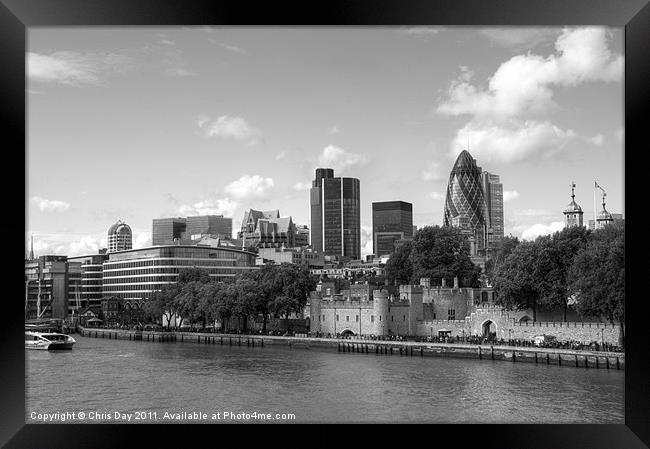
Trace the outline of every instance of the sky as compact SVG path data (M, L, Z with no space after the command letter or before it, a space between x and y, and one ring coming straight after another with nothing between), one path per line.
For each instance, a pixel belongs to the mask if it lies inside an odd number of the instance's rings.
M235 234L247 209L278 210L298 224L309 224L309 189L316 167L333 167L336 176L359 177L361 194L362 255L372 253L372 202L398 200L412 203L415 226L442 225L445 194L449 175L458 154L467 148L482 169L500 175L504 189L504 233L528 240L561 229L573 181L576 185L576 202L583 208L585 225L594 215L594 197L600 211L601 193L593 188L595 179L605 190L608 211L624 214L623 28L333 27L32 27L28 28L27 76L26 245L33 234L35 255L53 254L72 255L90 254L106 246L106 230L120 218L132 227L134 248L150 245L153 218L219 213L232 218Z

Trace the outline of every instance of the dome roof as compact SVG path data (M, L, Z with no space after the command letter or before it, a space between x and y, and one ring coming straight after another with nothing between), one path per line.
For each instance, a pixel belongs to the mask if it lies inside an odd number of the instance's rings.
M562 211L566 214L567 213L575 213L580 212L581 214L582 210L581 208L573 199L569 205Z
M607 211L603 204L603 210L598 214L597 219L599 221L613 221L613 217L612 214Z
M125 231L131 232L131 228L125 223L120 220L117 221L119 222L117 222L110 227L108 231L108 235L112 235L116 234L121 233Z

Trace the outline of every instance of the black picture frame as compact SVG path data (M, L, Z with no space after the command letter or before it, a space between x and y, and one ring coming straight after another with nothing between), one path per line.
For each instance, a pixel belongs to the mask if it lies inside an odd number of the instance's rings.
M216 427L212 425L164 427L160 425L99 425L67 424L47 425L25 424L25 385L21 319L22 311L23 277L18 260L24 255L25 201L17 193L22 178L17 166L25 163L26 139L25 70L26 28L39 26L146 25L491 25L499 26L518 25L534 26L599 25L625 27L625 209L628 244L626 248L626 332L625 425L437 425L433 428L387 428L383 426L365 427L358 436L365 445L381 441L389 434L408 441L416 437L425 444L490 448L650 448L650 334L643 329L649 317L647 300L644 296L645 261L650 253L648 209L643 182L647 177L643 156L647 149L644 131L650 129L648 109L650 70L650 7L647 0L381 0L332 0L316 4L294 1L253 3L230 0L0 0L0 59L3 69L0 73L0 124L6 143L4 149L6 218L1 225L4 237L4 287L2 310L2 368L0 372L0 442L8 448L147 447L226 444L226 436L234 439L229 444L250 446L274 441L284 445L308 445L329 436L334 444L342 444L330 430L309 426L304 437L297 437L292 429L265 428L260 432L249 432L237 426ZM440 436L452 437L444 444Z

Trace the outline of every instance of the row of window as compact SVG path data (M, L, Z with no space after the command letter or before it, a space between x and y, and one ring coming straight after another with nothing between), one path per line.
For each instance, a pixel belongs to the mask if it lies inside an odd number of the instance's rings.
M138 284L112 285L105 285L103 288L103 292L106 293L122 291L140 291L144 292L161 289L164 284L156 283L142 283ZM215 277L219 280L224 280L232 276L225 275L221 277Z
M119 269L132 269L140 267L169 266L177 266L190 268L196 266L202 267L213 266L237 266L238 261L231 258L223 259L194 259L190 260L184 259L166 259L144 260L114 263L109 262L104 265L104 271L109 271ZM241 261L245 267L247 265L245 260Z

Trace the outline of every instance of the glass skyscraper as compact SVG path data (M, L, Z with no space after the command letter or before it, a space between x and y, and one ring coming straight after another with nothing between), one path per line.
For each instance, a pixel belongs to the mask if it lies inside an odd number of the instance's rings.
M502 240L504 235L503 204L503 187L500 181L500 177L496 175L485 171L481 173L481 181L484 193L486 204L487 234L487 248L493 248L495 244Z
M310 192L311 220L311 243L314 250L330 255L337 255L353 259L359 259L361 255L360 220L360 182L358 178L334 177L334 170L327 168L317 168Z
M412 204L402 201L388 201L386 202L378 202L372 203L373 248L373 253L378 256L391 254L394 250L394 242L397 240L409 239L413 237L413 221Z
M487 231L489 223L489 218L486 200L481 178L482 171L468 151L463 150L459 155L453 167L449 178L444 213L444 225L458 227L463 233L474 237L479 251L485 250L487 242Z

